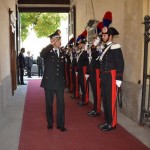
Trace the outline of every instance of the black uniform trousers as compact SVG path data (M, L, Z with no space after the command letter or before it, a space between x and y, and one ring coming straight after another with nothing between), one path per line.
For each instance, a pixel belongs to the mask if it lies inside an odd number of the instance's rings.
M93 110L98 112L99 113L100 112L101 104L101 97L100 82L100 70L98 69L93 69L91 74L90 75L90 80L92 92L94 100L94 106Z
M43 74L43 66L38 66L38 76L40 77L41 76L42 78Z
M78 78L77 77L76 75L77 67L74 67L73 65L72 70L72 77L73 91L73 95L75 98L79 97L79 87L77 83Z
M24 68L19 68L20 70L20 84L24 84L24 78L23 80L24 72Z
M82 94L82 100L81 101L87 104L89 101L89 83L86 81L85 76L87 68L87 66L83 66L82 68L81 66L79 70L78 68L78 79Z
M70 93L70 64L67 64L67 71L68 83L68 90Z
M27 76L30 77L31 77L31 67L27 67Z
M45 90L46 104L46 111L47 121L50 126L52 126L54 118L53 120L53 108L54 94L56 95L57 105L57 127L64 127L64 120L65 120L64 116L66 115L64 115L65 111L64 113L65 108L64 101L64 88L60 86L61 87L57 87L59 88L55 90L43 89Z
M117 103L116 98L117 93L116 80L116 71L114 70L109 71L111 72L103 73L101 72L100 76L101 78L101 87L103 100L103 104L105 120L108 124L112 125L112 127L116 126L117 115L116 108Z
M70 79L69 83L70 81L69 85L70 83L69 87L69 91L72 92L73 92L73 85L72 81L73 83L72 78L72 67L70 65L70 74L69 74L70 76L69 80Z

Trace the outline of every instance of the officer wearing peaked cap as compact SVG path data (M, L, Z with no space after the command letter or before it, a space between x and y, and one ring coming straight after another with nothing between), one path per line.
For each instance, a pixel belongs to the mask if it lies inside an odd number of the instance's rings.
M57 31L48 37L50 37L51 45L50 43L47 47L43 48L40 54L40 55L44 60L44 64L45 68L44 69L44 73L41 84L41 87L43 87L45 92L46 106L46 115L48 124L47 127L48 129L52 129L53 127L53 104L54 94L56 95L57 105L57 129L59 129L61 131L66 131L68 130L64 127L65 121L65 116L64 118L65 113L64 94L65 81L64 72L64 65L65 61L64 54L60 49L61 43L61 38L60 34L57 29Z
M101 87L103 100L104 114L105 118L105 122L104 124L99 126L100 127L102 131L109 131L116 128L117 120L117 115L116 104L117 104L116 100L117 94L117 90L121 85L123 77L124 65L124 61L122 52L120 44L113 43L113 37L120 34L119 33L114 27L108 27L110 28L104 27L102 30L102 40L105 45L105 48L101 51L103 51L100 57L100 63L101 61L100 69L101 73L100 75L101 83Z
M60 36L61 32L58 28L58 30L56 30L53 34L49 35L50 39L58 38L62 37Z

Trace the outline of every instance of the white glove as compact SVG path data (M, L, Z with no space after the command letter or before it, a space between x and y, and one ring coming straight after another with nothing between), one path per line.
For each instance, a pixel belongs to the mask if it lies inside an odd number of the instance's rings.
M89 75L87 74L85 74L86 81L88 79Z
M117 87L121 87L122 81L118 80L116 80L116 83Z
M96 46L99 44L100 40L98 37L94 40L93 45Z
M76 76L78 75L78 72L75 72Z

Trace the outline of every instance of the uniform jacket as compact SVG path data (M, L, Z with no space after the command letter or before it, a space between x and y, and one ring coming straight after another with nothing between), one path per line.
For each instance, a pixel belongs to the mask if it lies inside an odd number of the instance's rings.
M91 58L92 56L91 62L89 66L89 70L88 70L87 74L91 75L95 74L95 70L98 69L100 69L100 65L99 56L99 51L96 50L96 48L94 49L92 49L91 54Z
M65 86L65 77L64 66L65 60L64 53L61 51L60 50L59 57L56 55L53 49L53 46L51 44L49 45L43 49L42 50L40 54L40 55L44 60L44 73L43 78L41 83L41 87L45 88L46 89L56 90L57 89L61 87L64 88Z
M101 65L100 69L102 73L106 73L112 70L116 70L116 80L122 80L123 78L124 65L124 61L121 49L121 46L119 44L111 43L112 44L103 57L101 61ZM105 47L103 50L104 53L105 49Z
M44 64L43 59L43 57L42 59L39 55L37 58L37 63L38 67L43 67Z
M19 67L21 68L25 68L25 59L24 54L20 52L19 55Z
M66 62L69 67L71 64L71 57L70 59L71 56L69 51L68 54L67 52L65 56L66 58Z
M87 67L88 69L89 65L89 62L88 55L87 51L83 50L79 53L77 53L77 71L79 74L83 74L83 67Z
M32 67L33 63L33 58L30 56L26 56L25 60L26 64L26 67Z
M85 66L88 66L89 64L88 54L87 51L83 50L79 53L77 53L77 65L78 69L79 69Z
M76 67L77 66L76 55L76 51L72 51L72 60L71 65L72 67Z

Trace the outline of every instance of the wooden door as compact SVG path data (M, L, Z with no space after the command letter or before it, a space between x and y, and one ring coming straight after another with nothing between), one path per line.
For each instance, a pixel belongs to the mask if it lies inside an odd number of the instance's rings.
M9 8L9 22L10 38L10 69L11 77L12 91L12 95L14 95L14 92L17 88L17 84L16 79L17 75L16 70L16 58L17 60L16 56L15 43L15 20L16 22L14 14Z

